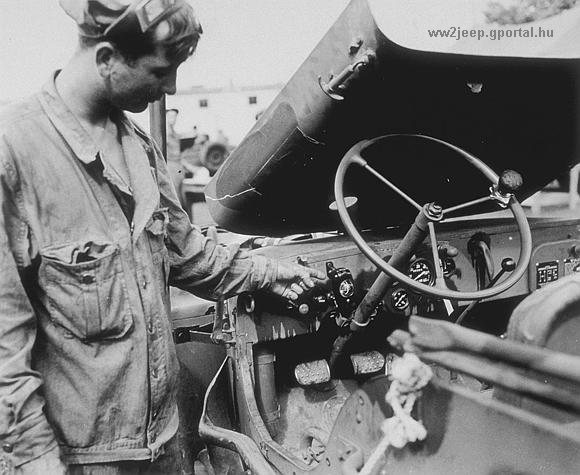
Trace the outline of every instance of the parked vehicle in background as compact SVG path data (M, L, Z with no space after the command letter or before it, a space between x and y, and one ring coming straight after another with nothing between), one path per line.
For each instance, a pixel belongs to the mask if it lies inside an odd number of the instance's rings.
M195 137L183 137L180 141L182 158L182 162L185 169L185 177L182 186L182 192L184 193L186 206L190 212L190 216L194 216L191 210L195 203L203 202L205 200L204 193L205 187L211 178L219 169L234 148L221 130L213 137L208 134L199 134Z

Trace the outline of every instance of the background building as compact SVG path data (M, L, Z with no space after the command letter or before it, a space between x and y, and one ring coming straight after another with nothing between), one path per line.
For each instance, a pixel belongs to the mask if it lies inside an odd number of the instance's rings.
M210 140L220 141L220 134L223 134L231 145L238 145L254 124L258 115L266 109L282 89L283 84L276 84L249 86L236 86L232 83L226 87L215 87L195 86L180 90L175 95L166 97L166 107L179 109L179 114L175 128L180 136L184 137L200 136L204 134L208 135ZM147 111L140 114L132 114L133 118L148 131L149 123L149 116Z
M192 87L179 91L176 95L167 97L167 108L178 108L180 112L176 127L177 132L184 136L193 135L193 127L196 126L198 135L205 134L209 135L211 140L217 140L221 131L232 145L238 145L256 121L256 116L268 106L277 95L282 88L282 84L236 87L233 83L226 87Z

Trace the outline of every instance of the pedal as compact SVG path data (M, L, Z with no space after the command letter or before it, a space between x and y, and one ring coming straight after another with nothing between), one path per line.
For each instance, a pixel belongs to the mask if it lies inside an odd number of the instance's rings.
M317 360L303 363L297 365L294 370L294 374L297 382L302 386L309 386L324 383L330 381L330 368L326 359Z
M365 375L375 373L381 371L385 364L385 357L380 352L375 350L351 355L350 357L355 375Z

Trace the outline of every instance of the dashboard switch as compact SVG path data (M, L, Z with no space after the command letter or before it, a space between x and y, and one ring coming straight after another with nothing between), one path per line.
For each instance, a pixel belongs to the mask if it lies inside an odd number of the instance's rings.
M331 282L333 294L341 317L349 321L356 307L357 303L355 296L356 292L355 282L349 269L343 267L335 268L332 262L326 262L327 275Z

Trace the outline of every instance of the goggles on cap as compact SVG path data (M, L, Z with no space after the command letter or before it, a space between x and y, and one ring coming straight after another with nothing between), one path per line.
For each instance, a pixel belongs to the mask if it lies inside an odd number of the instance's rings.
M176 11L182 6L181 0L142 0L131 5L111 24L103 31L103 36L110 37L139 33L143 34Z

